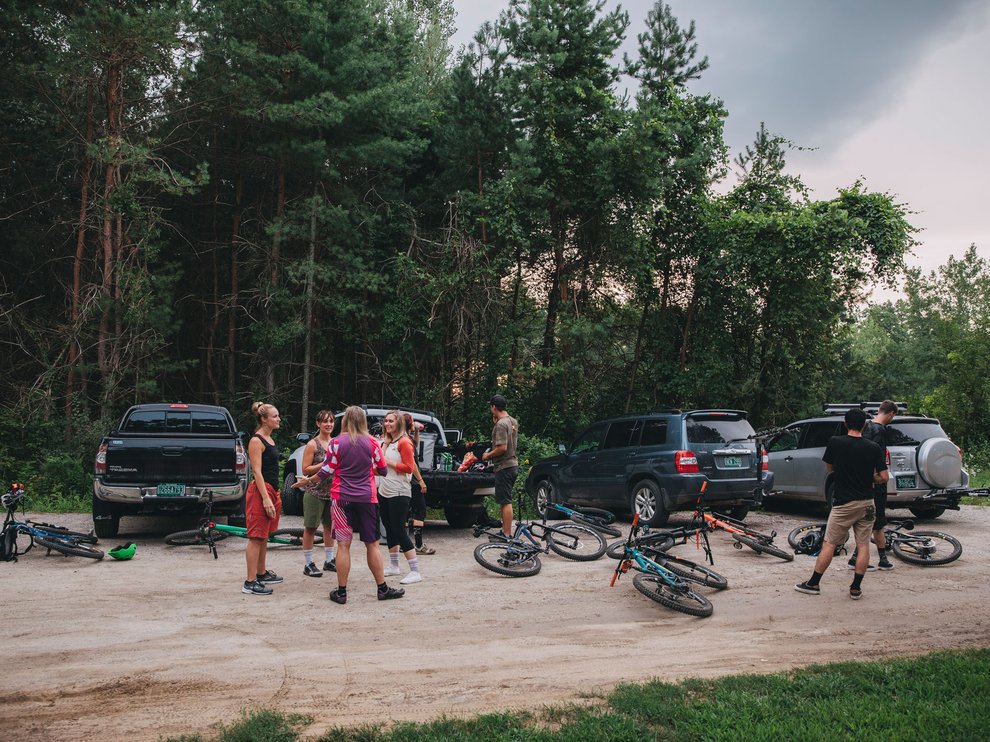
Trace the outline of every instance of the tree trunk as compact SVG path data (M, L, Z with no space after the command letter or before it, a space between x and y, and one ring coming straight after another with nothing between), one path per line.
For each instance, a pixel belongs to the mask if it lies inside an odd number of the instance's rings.
M272 242L272 248L270 258L270 290L269 299L273 295L278 285L280 253L280 246L285 203L285 171L286 167L284 155L280 154L277 164L277 181L276 212L275 216L276 226ZM265 354L266 364L266 392L268 399L273 396L275 388L275 368L272 351Z
M243 185L244 178L242 174L238 173L235 179L234 210L231 229L230 250L230 293L228 313L227 364L227 393L230 398L234 398L236 394L236 348L237 314L239 306L238 263L238 254L242 213Z
M312 339L314 304L314 279L317 231L317 205L318 189L314 186L313 205L311 216L309 248L307 259L305 290L305 325L303 371L301 417L299 430L306 430L309 418L309 400L312 354Z
M653 296L652 291L647 295L642 311L641 318L638 328L634 353L634 358L629 371L629 384L627 390L627 396L624 408L624 413L629 414L639 364L641 359L643 339L648 315Z

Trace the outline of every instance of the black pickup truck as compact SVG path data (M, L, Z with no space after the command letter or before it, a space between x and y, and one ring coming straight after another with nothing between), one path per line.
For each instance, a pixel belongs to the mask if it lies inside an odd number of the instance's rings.
M93 517L96 534L103 539L117 536L121 516L200 509L208 490L213 492L216 513L228 513L233 520L243 519L244 497L247 485L248 459L232 417L226 408L215 406L176 403L136 405L127 410L117 426L102 440L96 456L93 490Z

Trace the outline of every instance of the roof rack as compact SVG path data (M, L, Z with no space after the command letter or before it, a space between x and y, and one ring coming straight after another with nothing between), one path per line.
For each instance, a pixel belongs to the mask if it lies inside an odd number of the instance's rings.
M823 412L830 414L844 414L847 410L855 408L863 409L865 412L876 413L879 409L881 402L864 402L854 403L827 403L823 405ZM899 414L907 413L908 408L906 402L895 402Z

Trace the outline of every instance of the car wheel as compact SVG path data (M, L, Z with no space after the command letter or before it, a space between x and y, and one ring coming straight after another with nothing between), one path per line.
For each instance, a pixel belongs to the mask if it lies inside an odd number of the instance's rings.
M98 520L94 518L94 532L98 538L111 539L117 537L119 530L120 516L105 516Z
M750 504L740 504L732 507L729 512L730 515L733 519L741 521L747 516L751 508Z
M670 513L665 507L662 496L662 492L656 483L649 480L641 480L634 485L631 496L631 504L630 508L633 515L638 515L640 523L653 527L666 524L669 518Z
M454 528L468 528L474 525L485 511L483 505L462 505L448 504L444 506L444 515L449 525Z
M304 490L291 488L296 481L295 473L290 471L286 473L281 492L282 508L282 512L287 515L302 515L303 511L302 499Z
M556 520L562 519L564 516L558 511L549 506L560 501L555 485L549 479L544 479L539 482L534 493L534 502L537 513L541 518Z
M918 508L909 508L910 512L918 519L923 520L929 520L938 518L945 512L945 508L939 507L924 508L920 507Z

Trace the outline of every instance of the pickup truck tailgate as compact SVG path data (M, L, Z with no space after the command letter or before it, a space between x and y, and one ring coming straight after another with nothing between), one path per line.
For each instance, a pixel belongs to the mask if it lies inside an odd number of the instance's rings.
M156 441L148 436L135 439L122 438L112 438L107 442L105 482L109 484L139 482L147 484L178 482L193 484L228 483L236 479L235 468L235 442L233 438L210 438Z

